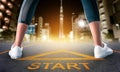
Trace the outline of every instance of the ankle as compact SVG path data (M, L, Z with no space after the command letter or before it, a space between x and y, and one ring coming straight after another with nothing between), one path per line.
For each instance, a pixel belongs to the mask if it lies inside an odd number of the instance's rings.
M99 46L103 48L104 46L104 44L102 43L100 44L95 44L95 46Z
M21 47L21 45L16 43L15 42L12 46L13 48L17 46Z

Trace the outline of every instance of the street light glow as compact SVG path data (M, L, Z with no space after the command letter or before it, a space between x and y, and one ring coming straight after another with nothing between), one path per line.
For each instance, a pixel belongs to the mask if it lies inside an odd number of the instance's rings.
M83 28L84 28L86 23L85 22L85 21L81 19L81 20L78 21L78 25Z

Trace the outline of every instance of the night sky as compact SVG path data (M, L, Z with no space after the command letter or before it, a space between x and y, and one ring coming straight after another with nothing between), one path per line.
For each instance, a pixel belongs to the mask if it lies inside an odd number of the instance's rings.
M40 1L35 14L37 16L42 16L45 24L46 22L50 23L51 30L51 34L55 36L57 35L58 37L59 31L59 21L60 7L60 0L40 0ZM73 12L75 12L77 14L84 12L83 11L82 7L81 2L80 0L63 0L63 6L64 20L64 33L67 35L71 29L72 28L71 25L71 17Z

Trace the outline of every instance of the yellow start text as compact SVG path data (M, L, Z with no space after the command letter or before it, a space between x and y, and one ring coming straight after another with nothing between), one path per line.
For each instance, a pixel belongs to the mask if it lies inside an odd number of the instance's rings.
M33 63L28 66L27 67L28 70L34 70L43 69L47 70L48 69L53 70L57 69L68 70L74 69L78 70L82 70L80 69L83 68L86 70L90 70L89 63L72 63L74 62L68 63L57 63L47 62L43 63L37 62L35 62Z

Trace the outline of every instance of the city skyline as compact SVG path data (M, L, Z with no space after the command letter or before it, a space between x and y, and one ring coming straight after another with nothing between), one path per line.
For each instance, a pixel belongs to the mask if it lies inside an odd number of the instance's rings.
M42 16L44 20L43 21L45 24L46 22L50 23L51 30L51 34L55 36L58 36L59 34L59 23L60 9L60 0L49 0L51 1L47 0L40 0L39 4L36 10L35 16ZM70 1L64 0L63 0L64 14L63 12L64 16L64 28L65 30L64 31L65 35L69 33L72 28L71 25L71 20L72 14L73 12L77 14L82 13L83 12L81 2L80 0L74 0L76 1L72 0L68 0Z

